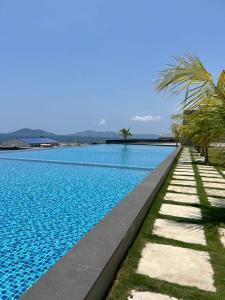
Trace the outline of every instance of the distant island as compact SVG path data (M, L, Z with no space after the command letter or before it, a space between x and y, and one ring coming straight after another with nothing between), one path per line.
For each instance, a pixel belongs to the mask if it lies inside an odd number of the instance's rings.
M118 134L117 132L109 131L100 131L88 130L71 134L60 135L52 133L40 129L36 129L24 128L13 132L5 133L0 133L0 143L7 140L14 138L23 137L46 137L53 138L58 141L60 142L69 143L73 142L78 141L82 143L90 143L97 142L95 143L105 142L107 138L108 139L119 139L121 138ZM132 138L137 139L157 139L161 136L157 134L133 134Z

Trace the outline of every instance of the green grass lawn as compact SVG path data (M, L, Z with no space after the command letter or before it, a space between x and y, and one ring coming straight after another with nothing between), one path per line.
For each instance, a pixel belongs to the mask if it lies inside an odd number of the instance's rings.
M113 285L106 299L111 300L123 300L127 299L129 292L133 289L141 291L150 291L164 294L185 300L221 300L225 299L225 251L219 239L217 228L225 223L225 210L213 208L209 205L196 165L194 167L195 176L197 183L197 188L200 199L200 205L195 205L201 208L203 217L202 221L192 222L204 225L207 246L186 243L160 237L154 236L152 233L154 221L159 215L159 210L162 204L165 193L172 177L172 174L176 166L176 161L165 181L140 231L121 266ZM214 273L214 279L217 292L207 292L196 288L182 286L164 281L150 278L146 276L136 273L137 266L140 258L142 249L147 242L161 243L199 250L205 250L209 253ZM176 217L167 217L167 218L181 222L184 220Z
M218 150L214 148L210 148L209 151L209 160L210 164L214 165L221 169L225 170L225 149L220 149L218 152Z

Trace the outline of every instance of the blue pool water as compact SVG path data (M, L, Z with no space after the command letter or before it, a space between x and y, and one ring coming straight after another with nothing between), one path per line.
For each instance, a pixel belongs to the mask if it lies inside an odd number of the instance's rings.
M138 184L142 181L149 172L129 169L94 167L33 162L0 159L0 166L1 173L0 178L0 299L17 299L39 278L86 234L90 230ZM95 162L93 153L96 153L96 161L104 163L128 164L145 166L145 159L147 164L157 166L174 148L167 149L160 147L148 148L140 145L140 152L138 156L138 146L130 146L128 151L124 154L122 146L109 146L93 146L77 149L71 148L65 149L16 152L7 152L7 156L20 156L24 158L30 157L49 160L53 159L64 160L81 159Z
M156 146L128 145L126 147L123 145L94 145L92 146L83 147L63 148L59 148L42 150L30 151L22 151L0 152L0 156L9 157L13 157L30 159L49 160L54 160L72 162L96 163L99 164L111 164L121 166L134 166L154 168L162 161L162 158L166 156L173 151L173 147L160 146Z

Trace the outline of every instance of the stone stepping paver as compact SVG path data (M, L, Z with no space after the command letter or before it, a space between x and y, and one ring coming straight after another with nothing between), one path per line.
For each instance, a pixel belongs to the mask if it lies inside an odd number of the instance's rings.
M225 184L223 183L208 182L207 183L203 182L204 187L208 188L212 188L225 189Z
M185 168L177 168L173 171L179 173L188 173L186 174L194 176L194 172L192 168L189 169Z
M185 218L192 219L201 219L201 211L199 208L195 207L181 205L169 204L163 203L159 212L160 214L170 216Z
M210 170L200 170L199 172L202 174L214 175L218 175L219 174L218 171L214 170L216 171Z
M188 171L176 171L175 169L174 174L177 175L190 176L194 176L194 172Z
M185 163L183 162L187 163L190 163L191 162L191 158L182 158L177 161L180 162Z
M175 172L184 172L194 174L194 172L192 168L180 168L182 169L177 168L176 167Z
M188 170L189 171L193 171L193 168L192 167L182 166L184 167L178 166L177 166L175 170L185 171Z
M196 186L196 182L195 181L179 180L174 179L173 181L172 179L170 183L173 185L189 186Z
M202 171L207 170L213 170L211 171L215 170L216 171L215 167L207 166L202 167L204 166L198 166L199 171L200 170L204 170Z
M225 192L224 190L220 190L216 189L205 188L205 190L207 194L207 195L217 197L225 197Z
M178 172L186 172L193 173L194 172L193 168L188 168L184 167L186 168L177 168L173 171Z
M180 300L178 299L173 297L169 297L169 296L157 293L147 292L148 291L141 292L133 290L132 289L131 296L127 298L130 300Z
M170 220L161 219L157 219L154 225L153 234L163 237L180 241L188 243L192 243L197 244L206 245L206 242L204 234L204 230L203 226L188 223L178 222Z
M182 157L177 161L179 162L192 163L192 160L190 156L186 157Z
M196 162L200 163L204 163L205 159L203 158L196 158L195 161Z
M186 176L180 175L182 176L178 175L173 175L173 179L184 180L195 180L194 176Z
M218 207L225 208L225 198L224 198L208 197L208 200L212 206Z
M224 183L225 185L225 179L221 178L217 178L207 177L202 177L202 181L205 182L215 182Z
M185 194L173 193L167 192L165 196L164 195L164 200L168 201L172 201L184 203L194 204L198 204L200 203L199 199L197 195Z
M213 172L214 173L218 173L216 169L204 169L200 168L202 169L198 168L198 171L204 173L208 173L209 171L209 173Z
M137 270L137 273L145 275L154 278L186 286L196 287L203 290L210 291L215 291L213 280L213 271L209 261L209 256L207 252L203 251L199 251L190 249L167 245L152 243L147 243L144 248L142 252L142 257L139 262Z
M192 166L192 164L183 164L183 166L187 167Z
M188 187L182 186L170 185L167 190L170 191L172 191L180 193L195 194L197 194L197 189L194 187Z
M193 169L191 168L176 168L175 171L182 172L187 172L185 171L189 172L193 172Z
M207 178L211 179L212 178L218 178L223 179L221 175L219 174L214 174L200 173L200 177L201 175L202 179Z
M203 177L212 178L224 178L219 174L214 174L200 173L201 177L202 177L205 178Z
M225 247L225 228L219 228L219 234L222 245Z

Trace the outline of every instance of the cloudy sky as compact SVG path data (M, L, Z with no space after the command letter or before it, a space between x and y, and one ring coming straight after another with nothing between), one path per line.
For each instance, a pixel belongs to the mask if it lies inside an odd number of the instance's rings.
M173 62L172 56L181 56L187 53L195 53L200 57L213 75L217 78L220 70L225 68L225 37L224 33L225 23L225 0L191 0L187 1L175 0L107 0L63 0L41 0L37 1L23 0L0 0L0 132L7 132L24 127L39 128L58 133L71 133L87 129L102 130L117 130L123 127L131 127L135 133L167 133L170 127L170 115L178 111L179 98L175 99L166 94L157 94L154 86L159 72L168 63Z

